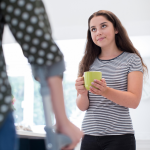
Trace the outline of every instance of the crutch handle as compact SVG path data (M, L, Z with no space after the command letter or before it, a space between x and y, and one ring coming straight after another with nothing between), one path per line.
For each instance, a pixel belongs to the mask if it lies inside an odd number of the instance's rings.
M63 134L56 133L57 135L60 147L60 150L63 146L64 147L72 143L71 139L67 136Z
M45 127L45 130L47 134L46 143L47 145L46 146L47 150L59 150L64 147L72 143L71 139L67 136L62 134L53 132L53 130L49 127Z

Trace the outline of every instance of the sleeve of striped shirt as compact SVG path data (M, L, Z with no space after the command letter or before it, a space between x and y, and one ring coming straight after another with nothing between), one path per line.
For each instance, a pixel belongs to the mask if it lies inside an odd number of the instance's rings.
M142 63L140 58L137 54L133 54L133 57L131 57L131 60L129 64L129 68L128 73L135 71L141 71L143 74L143 68Z

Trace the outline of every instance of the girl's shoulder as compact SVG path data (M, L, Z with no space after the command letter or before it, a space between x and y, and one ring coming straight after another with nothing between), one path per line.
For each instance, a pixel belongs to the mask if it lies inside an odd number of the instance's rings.
M133 60L140 59L140 58L136 53L124 52L124 58L125 56L127 60Z

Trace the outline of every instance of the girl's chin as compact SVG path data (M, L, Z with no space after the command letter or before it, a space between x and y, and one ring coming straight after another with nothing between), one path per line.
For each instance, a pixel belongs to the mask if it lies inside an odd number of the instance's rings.
M102 44L101 44L98 44L96 45L102 48L106 46Z

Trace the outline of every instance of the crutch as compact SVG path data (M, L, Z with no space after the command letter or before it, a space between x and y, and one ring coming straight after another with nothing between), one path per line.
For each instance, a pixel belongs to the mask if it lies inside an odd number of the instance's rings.
M35 78L37 78L39 80L41 87L40 91L42 96L43 104L44 108L44 112L46 124L45 130L46 132L46 149L49 150L59 150L63 147L68 145L72 142L70 138L68 136L58 133L57 133L53 131L52 119L51 115L53 114L51 102L50 91L48 87L48 86L45 75L46 73L46 68L37 67L33 65L32 66L32 70Z

